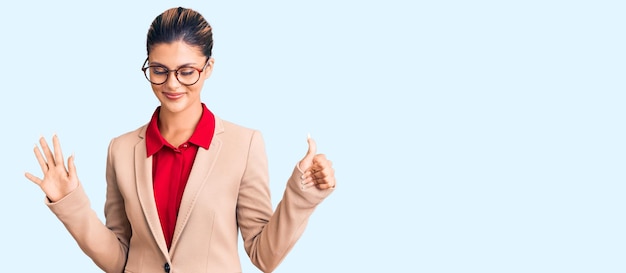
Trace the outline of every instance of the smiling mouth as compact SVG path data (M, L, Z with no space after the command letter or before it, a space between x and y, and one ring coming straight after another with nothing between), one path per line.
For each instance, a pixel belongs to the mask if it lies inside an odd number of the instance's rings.
M183 93L171 93L163 92L164 96L171 100L175 100L180 98L185 94Z

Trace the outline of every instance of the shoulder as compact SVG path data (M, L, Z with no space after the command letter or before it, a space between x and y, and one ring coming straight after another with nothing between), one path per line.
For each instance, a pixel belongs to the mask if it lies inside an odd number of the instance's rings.
M249 127L244 126L222 119L215 115L215 131L216 135L222 133L228 135L243 135L250 136L254 134L260 134L260 131Z
M215 115L216 124L215 131L215 137L225 142L244 144L241 142L245 142L249 143L258 140L262 141L262 135L259 130L244 126L222 119Z
M145 138L145 134L147 126L147 124L145 124L131 131L126 132L113 138L111 141L110 145L113 146L113 145L117 146L121 145L122 146L130 145L134 146L135 145L140 141L141 141Z

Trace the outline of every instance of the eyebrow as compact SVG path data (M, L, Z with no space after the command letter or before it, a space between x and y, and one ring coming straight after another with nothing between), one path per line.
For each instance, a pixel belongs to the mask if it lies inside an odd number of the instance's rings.
M172 70L167 66L158 62L152 62L148 61L148 64L151 66L161 66L167 68L168 70ZM174 69L177 69L183 67L192 67L197 64L195 63L186 63L184 64L179 66Z

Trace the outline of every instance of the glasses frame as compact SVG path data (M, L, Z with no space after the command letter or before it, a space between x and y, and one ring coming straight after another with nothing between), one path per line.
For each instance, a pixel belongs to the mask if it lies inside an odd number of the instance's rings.
M197 68L192 66L183 66L176 68L178 69L171 70L163 65L150 65L146 66L147 62L148 64L149 57L147 57L142 66L141 70L143 71L144 75L148 81L152 84L157 85L161 85L167 82L169 78L170 73L175 71L175 77L177 81L181 84L185 86L189 86L193 85L197 83L201 77L201 73L206 69L209 63L210 58L208 56L202 69ZM192 68L199 72L198 74L198 78L194 83L188 84L181 82L177 75L179 75L178 71L185 68ZM158 67L166 69L166 76L164 81L160 83L156 83L151 81L146 71L152 67Z

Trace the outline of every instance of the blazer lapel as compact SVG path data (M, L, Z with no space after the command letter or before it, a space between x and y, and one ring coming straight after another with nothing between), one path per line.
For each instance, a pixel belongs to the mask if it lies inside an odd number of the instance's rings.
M135 159L136 183L139 201L143 210L145 217L154 239L165 257L169 256L163 232L158 214L154 197L154 193L152 175L152 157L147 157L145 137L145 127L140 133L141 140L135 147Z
M174 252L182 232L187 223L192 210L195 204L199 194L203 187L205 185L219 155L222 145L222 140L218 137L224 130L223 124L219 118L215 117L215 130L213 138L208 150L201 148L198 149L191 172L186 185L180 205L170 253Z

